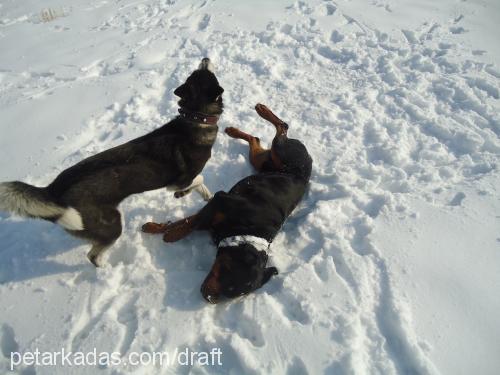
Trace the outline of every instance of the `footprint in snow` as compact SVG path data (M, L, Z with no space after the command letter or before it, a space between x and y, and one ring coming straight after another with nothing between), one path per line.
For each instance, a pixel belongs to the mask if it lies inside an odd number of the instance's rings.
M10 358L12 352L19 352L19 346L15 339L15 333L12 327L8 324L4 323L0 330L0 350L5 358Z
M449 28L449 31L453 34L462 34L467 32L467 30L462 27L459 27L453 26Z
M200 31L204 31L209 26L211 18L210 15L206 14L201 18L201 19L198 25L198 30Z
M298 375L307 374L309 373L304 363L299 357L295 356L293 359L292 363L289 365L287 370L286 375Z
M458 192L450 202L449 205L452 206L459 206L463 203L462 202L466 196L463 192Z

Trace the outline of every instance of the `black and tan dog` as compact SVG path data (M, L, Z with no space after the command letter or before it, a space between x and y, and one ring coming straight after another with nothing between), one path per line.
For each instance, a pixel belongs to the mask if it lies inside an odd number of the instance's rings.
M71 234L89 240L93 246L87 256L91 262L98 267L102 252L113 244L122 232L121 216L116 207L122 200L131 195L165 187L176 192L174 196L179 197L193 190L198 191L207 201L212 196L203 183L203 179L200 173L211 155L211 149L218 131L217 121L223 110L222 94L224 90L211 70L210 59L204 58L200 65L174 93L179 97L180 115L165 125L146 135L88 158L65 170L49 186L42 188L36 187L17 181L0 184L0 209L16 213L25 216L44 219L58 223Z
M201 288L202 296L211 303L217 303L221 297L232 298L250 293L268 282L272 276L278 273L276 267L267 267L268 256L266 252L271 242L287 218L302 198L306 190L312 169L312 160L305 147L300 141L287 138L288 125L277 117L265 105L257 104L256 109L257 113L276 127L276 133L270 151L261 147L259 139L234 128L224 130L229 136L247 141L250 147L249 155L251 164L259 173L245 178L237 183L228 193L220 191L195 215L173 223L145 223L141 229L148 233L164 233L164 242L174 242L186 236L195 230L210 230L214 241L218 248L216 259Z

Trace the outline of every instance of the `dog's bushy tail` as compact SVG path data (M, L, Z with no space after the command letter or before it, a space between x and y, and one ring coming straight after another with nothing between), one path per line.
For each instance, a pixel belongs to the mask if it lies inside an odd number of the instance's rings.
M80 214L76 209L59 205L48 193L45 188L36 187L19 181L0 183L0 210L11 212L18 215L27 217L40 218L56 222L68 230L83 230L83 222Z

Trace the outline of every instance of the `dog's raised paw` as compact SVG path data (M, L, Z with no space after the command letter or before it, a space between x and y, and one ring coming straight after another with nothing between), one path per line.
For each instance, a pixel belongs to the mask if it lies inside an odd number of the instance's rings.
M232 137L238 137L238 136L240 132L237 128L233 127L229 127L225 128L224 132L228 135Z

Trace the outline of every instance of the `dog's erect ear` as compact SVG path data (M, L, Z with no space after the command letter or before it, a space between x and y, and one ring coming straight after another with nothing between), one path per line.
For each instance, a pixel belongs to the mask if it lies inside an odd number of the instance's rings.
M186 83L183 84L174 90L174 94L177 96L182 97L180 98L186 97L188 92L188 88Z
M278 275L278 271L276 267L269 267L264 270L264 275L263 277L261 286L265 284L269 281L272 276Z
M180 97L181 98L185 98L189 97L193 99L197 97L198 92L198 88L194 85L188 83L184 83L176 89L174 90L174 94Z

